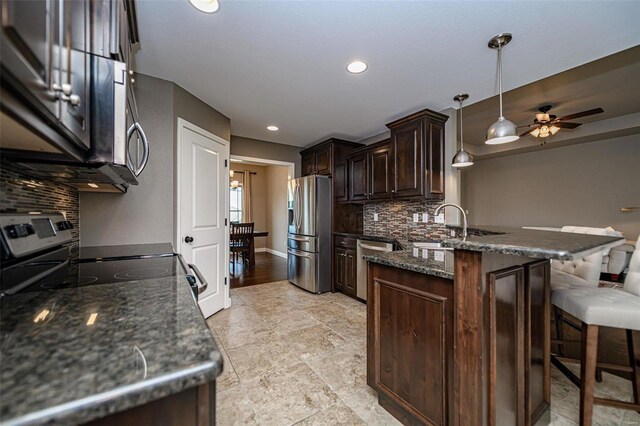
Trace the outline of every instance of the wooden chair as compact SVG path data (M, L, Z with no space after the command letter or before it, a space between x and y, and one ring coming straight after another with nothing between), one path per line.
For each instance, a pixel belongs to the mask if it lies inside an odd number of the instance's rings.
M552 355L552 363L575 384L580 388L580 425L590 426L592 422L594 404L602 405L631 410L640 411L640 263L640 240L632 256L629 271L625 281L623 290L585 287L579 288L561 288L553 291L551 297L553 306L570 314L580 321L582 351L580 360L581 370L580 379L562 363L575 361L570 358ZM628 402L595 397L594 393L597 367L631 373L633 393L633 402ZM629 359L629 366L597 363L598 335L599 327L612 327L626 330Z
M250 255L250 251L253 247L254 229L254 223L231 223L230 232L230 250L232 265L232 274L235 275L235 266L238 254L241 255L243 262L247 262Z

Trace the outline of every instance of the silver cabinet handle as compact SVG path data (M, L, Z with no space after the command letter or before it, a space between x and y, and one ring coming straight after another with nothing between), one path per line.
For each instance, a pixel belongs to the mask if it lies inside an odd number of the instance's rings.
M144 131L141 125L137 121L127 130L127 153L129 161L133 166L133 161L129 149L129 145L132 137L135 132L138 132L142 140L144 148L142 162L133 169L135 176L139 176L146 166L149 158L149 145L148 140Z
M191 268L194 272L198 279L202 284L201 286L198 286L198 294L201 294L207 289L208 285L207 281L204 278L195 264L188 264L189 268Z
M383 247L373 246L365 244L360 243L359 242L358 247L365 249L376 251L380 251L384 252L391 251Z

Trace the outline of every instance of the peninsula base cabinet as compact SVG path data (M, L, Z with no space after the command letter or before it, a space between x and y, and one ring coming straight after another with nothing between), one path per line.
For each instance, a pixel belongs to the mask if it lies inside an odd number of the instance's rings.
M368 264L367 382L378 394L380 404L404 424L439 425L523 425L548 424L550 420L550 346L549 261L506 255L455 250L455 280L372 263Z
M109 426L113 425L126 426L151 425L211 426L215 426L216 422L215 416L216 410L216 385L215 380L156 400L85 424L85 426Z

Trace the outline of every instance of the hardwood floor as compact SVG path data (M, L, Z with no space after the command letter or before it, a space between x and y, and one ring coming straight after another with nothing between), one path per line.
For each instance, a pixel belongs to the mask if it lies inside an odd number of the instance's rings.
M232 269L230 269L231 277L231 289L285 280L287 279L287 259L264 252L259 252L255 254L256 261L255 266L251 267L243 264L239 258L235 266L235 275L231 273Z

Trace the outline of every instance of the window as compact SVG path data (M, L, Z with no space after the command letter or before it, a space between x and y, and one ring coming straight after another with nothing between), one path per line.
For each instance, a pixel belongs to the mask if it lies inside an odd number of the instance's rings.
M242 198L243 200L242 191L242 186L238 186L237 188L230 188L230 222L241 222L242 218Z

